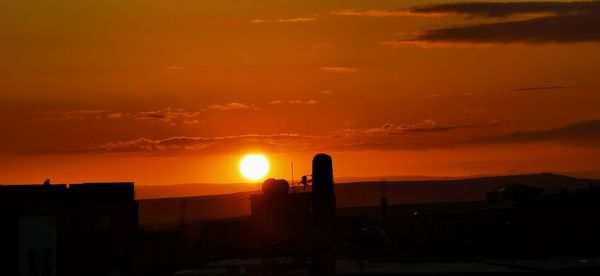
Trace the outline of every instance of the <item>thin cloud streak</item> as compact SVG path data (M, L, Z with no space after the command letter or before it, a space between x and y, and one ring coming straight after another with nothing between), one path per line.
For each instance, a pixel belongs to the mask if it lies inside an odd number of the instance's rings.
M249 21L249 23L296 23L309 22L317 20L316 18L312 17L298 17L296 18L291 18L271 19L254 19Z
M257 108L253 105L249 105L242 103L236 102L232 102L230 103L218 105L213 105L206 107L211 110L225 111L236 110L251 109L255 109Z
M320 68L323 69L321 70L337 73L354 73L358 71L358 69L353 67L337 66L325 66Z
M451 15L464 15L474 17L503 18L521 14L563 15L582 14L587 14L599 8L598 2L581 1L579 2L475 2L453 3L439 4L410 8L409 13L420 14Z
M511 90L514 92L527 92L540 91L559 90L572 89L576 87L570 86L542 86L540 87L532 87L518 88Z
M319 101L312 99L304 100L299 99L295 100L290 100L286 102L287 101L278 100L274 100L268 103L271 105L284 104L284 103L302 105L314 105L319 103Z
M427 14L413 13L407 10L390 10L386 9L374 10L376 9L370 10L346 9L343 10L330 12L331 15L338 16L366 17L385 17L408 16L428 16Z
M119 112L107 109L87 110L61 111L45 113L34 121L39 122L64 121L91 120L110 120L125 119L136 120L155 121L175 123L180 121L187 124L194 122L198 123L202 112L194 111L188 111L183 109L163 108L165 109L147 111L131 112Z

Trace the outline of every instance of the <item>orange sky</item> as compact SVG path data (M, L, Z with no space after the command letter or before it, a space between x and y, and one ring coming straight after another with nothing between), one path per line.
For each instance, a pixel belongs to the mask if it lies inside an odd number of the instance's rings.
M141 185L201 182L239 182L238 161L247 152L263 152L272 161L271 177L289 177L289 162L294 161L298 175L310 172L310 158L319 151L333 155L336 176L430 175L450 176L548 171L566 172L600 169L600 133L600 30L600 6L598 2L538 3L476 2L456 5L449 1L239 1L228 3L220 0L198 1L186 0L154 1L59 0L30 3L16 1L0 4L0 125L0 183L38 183L49 177L55 182L110 181L135 181Z

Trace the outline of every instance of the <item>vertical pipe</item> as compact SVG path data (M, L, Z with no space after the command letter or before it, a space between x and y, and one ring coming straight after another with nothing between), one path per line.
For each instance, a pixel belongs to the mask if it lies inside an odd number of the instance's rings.
M313 212L315 224L314 240L315 244L314 252L315 260L311 273L315 275L334 275L336 270L335 267L335 258L333 250L334 241L333 240L335 228L335 215L336 203L334 191L332 158L326 154L317 154L313 159L312 165L313 185Z

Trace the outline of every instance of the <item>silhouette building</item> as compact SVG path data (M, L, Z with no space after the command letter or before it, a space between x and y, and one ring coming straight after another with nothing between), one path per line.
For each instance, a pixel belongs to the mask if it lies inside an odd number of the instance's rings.
M134 198L134 183L95 183L50 185L48 181L43 185L20 185L0 186L0 218L2 225L0 232L0 275L45 276L74 275L104 275L114 272L124 272L130 269L138 226L138 205Z
M303 252L308 256L312 257L313 261L312 273L318 275L330 275L335 273L335 268L333 252L333 243L335 227L335 216L336 204L334 190L332 160L330 156L325 154L318 154L313 158L312 175L312 191L302 190L290 192L290 186L286 180L278 179L268 179L262 185L263 194L258 194L250 196L252 223L257 237L265 249L269 245L277 250L264 250L275 256L292 252L297 256L299 252Z

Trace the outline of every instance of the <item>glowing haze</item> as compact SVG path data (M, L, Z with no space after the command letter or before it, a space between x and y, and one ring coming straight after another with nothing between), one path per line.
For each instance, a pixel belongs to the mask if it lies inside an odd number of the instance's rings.
M290 161L295 163L295 175L310 174L310 160L316 152L327 152L334 157L336 177L407 175L449 176L547 171L579 171L599 169L600 163L600 29L599 2L474 2L457 4L447 1L292 1L276 0L264 1L180 0L172 1L59 0L55 1L6 1L0 10L0 179L0 183L40 183L48 177L57 182L106 181L134 181L144 185L199 182L225 183L246 181L238 171L239 160L246 152L262 152L270 159L269 177L290 178Z

